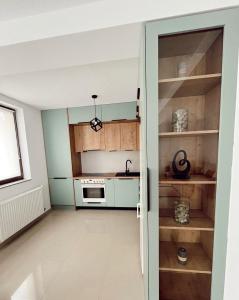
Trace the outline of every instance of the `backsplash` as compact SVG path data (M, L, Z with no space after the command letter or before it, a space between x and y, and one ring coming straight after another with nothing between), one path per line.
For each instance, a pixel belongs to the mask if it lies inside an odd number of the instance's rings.
M82 170L83 173L99 173L114 172L118 172L125 171L125 163L128 158L132 161L132 165L129 164L130 171L140 171L140 162L139 151L122 151L118 152L94 151L89 151L81 154Z

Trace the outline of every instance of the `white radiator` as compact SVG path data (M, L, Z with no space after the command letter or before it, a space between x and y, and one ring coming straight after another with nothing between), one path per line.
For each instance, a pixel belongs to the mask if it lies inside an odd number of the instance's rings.
M43 192L42 193L43 187L41 186L34 189L18 195L10 199L0 202L0 242L2 242L8 238L27 225L42 214L44 211Z

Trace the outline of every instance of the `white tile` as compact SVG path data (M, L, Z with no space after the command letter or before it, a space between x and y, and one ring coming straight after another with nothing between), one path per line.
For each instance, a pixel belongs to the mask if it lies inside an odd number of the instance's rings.
M0 250L0 300L7 300L107 300L143 300L143 281L140 270L139 247L139 225L134 211L98 210L57 210L52 212L46 217L13 242Z

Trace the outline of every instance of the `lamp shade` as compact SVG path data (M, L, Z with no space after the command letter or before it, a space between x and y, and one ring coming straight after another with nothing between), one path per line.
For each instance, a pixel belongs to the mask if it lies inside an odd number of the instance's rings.
M97 132L101 129L102 129L102 121L100 120L96 117L94 118L90 121L90 125L93 130Z

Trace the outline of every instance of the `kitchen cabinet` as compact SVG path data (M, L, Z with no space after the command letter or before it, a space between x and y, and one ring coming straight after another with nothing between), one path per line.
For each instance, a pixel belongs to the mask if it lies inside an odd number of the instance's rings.
M92 130L89 124L82 124L84 125L79 125L75 126L75 150L78 152L86 151L101 150L105 150L104 132L104 128L103 127L100 131L96 132Z
M97 109L96 113L98 117L99 118L103 121L121 120L124 119L131 120L136 119L136 101L131 101L133 102L117 103L113 104L97 105L96 108ZM76 124L86 122L88 122L95 117L95 114L93 105L89 106L87 106L68 108L69 120L69 124Z
M70 143L68 122L66 109L55 109L53 110L48 110L42 111L42 118L44 138L46 156L48 173L48 178L61 177L71 177L72 175L71 154Z
M138 121L136 124L136 150L138 150L139 152L140 148L140 124Z
M88 122L95 117L95 113L94 106L92 105L90 106L85 106L68 108L69 120L69 124L76 124L81 123ZM102 114L102 105L97 105L96 108L96 113L99 118L101 118Z
M120 127L120 123L116 123L112 122L114 123L108 123L104 124L105 143L105 147L106 151L120 151L121 149L121 144Z
M121 122L111 122L103 124L103 128L97 132L93 131L88 124L76 125L74 127L74 137L75 141L74 145L75 147L74 152L93 151L91 150L100 151L134 151L139 150L139 122L135 122L131 121L127 122L123 121Z
M105 123L105 121L120 120L132 120L136 119L136 101L131 102L119 103L103 105L102 108L102 119Z
M121 123L120 126L120 130L121 146L121 150L124 151L132 150L132 151L137 149L137 123L135 122L128 122L124 123Z
M106 203L108 207L114 207L115 205L115 180L113 179L105 179L105 191Z
M82 127L81 125L75 125L74 128L74 140L75 152L83 152L83 137L82 132L83 134Z
M148 239L143 241L148 244L148 288L145 299L154 300L172 299L223 300L226 260L229 207L230 192L231 182L231 170L235 129L235 113L237 89L239 38L237 32L239 25L239 8L188 16L175 18L147 23L145 35L146 45L146 104L141 106L143 110L141 118L146 130L146 139L143 139L142 156L146 158L149 177L144 171L142 186L147 186L149 193L142 193L142 202L147 204L140 212L144 215L146 209L148 220ZM175 179L169 174L165 178L165 172L171 164L174 154L180 149L184 149L188 154L187 158L191 163L191 179ZM172 200L176 198L186 198L190 205L190 224L179 225L174 221ZM185 132L172 131L172 113L181 107L188 111L188 127ZM178 265L177 258L177 247L186 247L189 259L187 265Z
M73 180L70 178L57 178L55 179L49 179L50 197L52 206L53 205L66 205L73 206L74 204L74 197Z
M136 207L138 202L139 202L139 179L119 178L121 179L114 179L115 187L115 207Z

